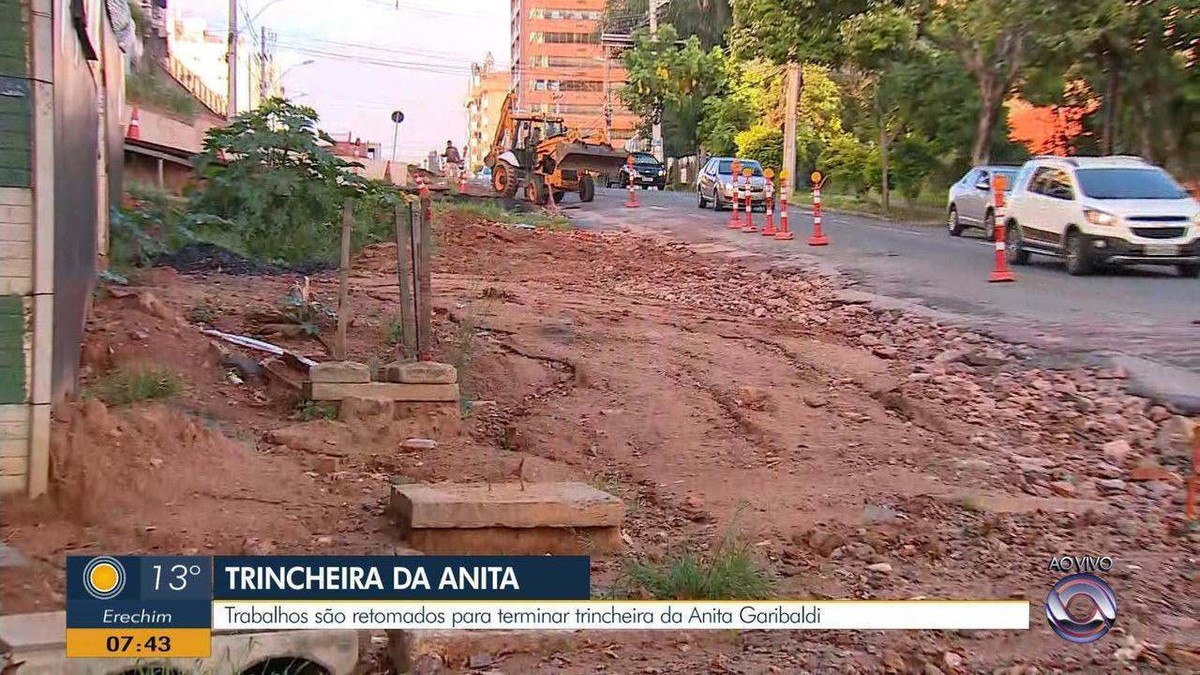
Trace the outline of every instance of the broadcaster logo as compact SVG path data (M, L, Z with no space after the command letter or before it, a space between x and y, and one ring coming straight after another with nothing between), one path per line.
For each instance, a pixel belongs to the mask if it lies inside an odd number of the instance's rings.
M1117 606L1115 596L1110 586L1100 578L1090 573L1078 573L1061 578L1051 589L1046 599L1046 616L1051 627L1060 638L1079 644L1085 644L1097 641L1105 635L1115 623ZM1089 606L1086 611L1071 613L1067 606L1078 599L1083 599L1075 605L1085 603Z

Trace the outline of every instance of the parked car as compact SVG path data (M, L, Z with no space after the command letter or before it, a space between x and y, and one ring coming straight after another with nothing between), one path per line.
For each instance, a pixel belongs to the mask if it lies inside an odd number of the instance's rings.
M1038 157L1024 164L1015 183L1006 217L1006 256L1012 264L1025 264L1032 253L1064 258L1068 274L1085 275L1100 265L1174 265L1182 277L1200 277L1200 204L1165 171L1137 157Z
M482 181L491 182L492 174L492 168L485 166L476 174L476 178Z
M628 164L621 167L615 175L616 184L621 187L629 187L631 179L635 186L640 186L644 189L655 187L660 190L664 190L666 183L666 170L662 163L652 154L641 152L632 153L634 161L632 172ZM607 187L613 187L612 180L608 180Z
M993 239L995 222L992 180L997 175L1003 175L1008 181L1007 193L1011 194L1014 181L1020 169L1016 166L982 166L971 169L956 183L949 189L947 226L951 236L960 236L967 227L982 228L987 239Z
M766 181L760 163L756 160L727 157L712 157L698 174L696 186L699 208L705 208L711 203L715 211L725 210L733 201L735 187L732 174L732 165L735 160L739 162L742 169L749 168L752 172L750 183L751 203L754 208L765 208L766 190ZM744 180L744 176L738 176L738 183Z

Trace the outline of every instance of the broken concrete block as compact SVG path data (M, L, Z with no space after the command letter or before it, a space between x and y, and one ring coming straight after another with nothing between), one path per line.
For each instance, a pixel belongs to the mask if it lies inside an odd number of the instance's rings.
M453 384L458 382L458 374L456 368L450 364L434 362L422 362L393 362L385 365L383 371L385 380L389 382L416 384Z
M408 450L434 450L439 446L435 440L422 438L410 438L401 443L401 448Z
M309 399L316 401L344 400L349 397L376 399L387 399L393 401L418 402L458 402L460 395L459 386L455 384L411 384L378 382L350 383L319 382L315 381L310 384Z
M391 507L408 529L445 528L473 528L598 527L621 526L625 507L620 499L583 483L566 482L544 483L514 483L495 484L392 484Z
M339 421L352 424L357 422L370 421L391 421L394 417L394 404L392 400L383 398L370 398L346 397L341 400L339 411Z
M310 370L310 381L314 383L369 383L371 379L370 369L367 365L349 361L332 361L319 363Z
M619 526L603 527L553 527L519 528L498 527L462 529L458 528L437 528L413 530L406 535L408 544L430 555L595 555L621 552L623 545Z

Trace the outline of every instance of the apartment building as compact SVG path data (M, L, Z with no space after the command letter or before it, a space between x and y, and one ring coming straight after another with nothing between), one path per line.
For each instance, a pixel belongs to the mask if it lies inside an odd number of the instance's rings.
M504 70L496 70L493 57L490 53L482 64L472 64L467 104L467 151L465 159L466 167L473 172L481 168L495 133L500 114L500 109L510 89L511 74Z
M511 84L517 95L518 109L561 114L568 128L586 132L603 132L607 128L614 143L620 144L631 136L640 121L622 106L615 91L624 83L625 73L618 60L607 58L600 39L605 0L511 0ZM606 122L606 101L612 105Z

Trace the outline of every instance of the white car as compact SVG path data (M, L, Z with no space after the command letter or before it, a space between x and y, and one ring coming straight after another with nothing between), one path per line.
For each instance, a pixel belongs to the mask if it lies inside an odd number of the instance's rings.
M1006 217L1006 256L1011 264L1025 264L1032 253L1064 258L1068 274L1084 275L1101 266L1138 265L1174 265L1184 278L1200 277L1200 204L1165 171L1137 157L1107 157L1039 157L1026 162L1019 173L1009 199Z

